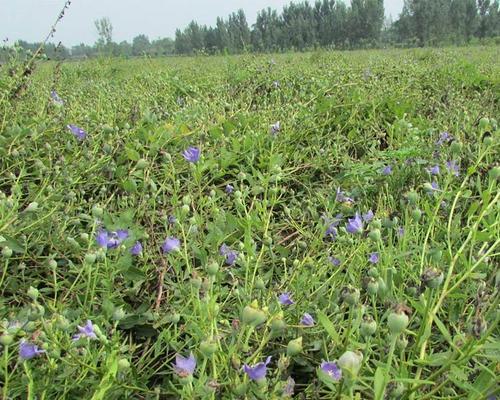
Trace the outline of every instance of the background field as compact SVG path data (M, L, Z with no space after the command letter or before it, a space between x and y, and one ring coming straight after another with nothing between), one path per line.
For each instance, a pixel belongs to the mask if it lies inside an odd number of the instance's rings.
M70 399L237 398L280 398L293 377L297 398L356 398L483 399L495 392L499 370L498 313L499 297L498 247L499 243L498 130L500 70L498 46L472 48L327 52L279 55L116 60L40 64L20 82L15 62L0 68L0 213L2 350L0 372L4 398ZM317 372L322 360L337 361L347 350L363 355L362 364L342 368L343 378L338 382ZM94 237L100 228L129 230L130 236L117 249L100 250ZM191 351L198 362L193 376L181 377L173 368L176 353L187 357ZM250 382L241 366L264 361L270 355L266 381ZM347 219L372 210L376 217L357 234L346 232ZM72 337L87 319L95 324L98 339L73 341ZM24 362L18 357L22 339L47 351ZM161 246L167 236L180 238L180 251L162 255ZM201 148L202 159L193 165L181 156L189 145ZM223 243L239 253L235 265L228 266L219 250ZM89 134L79 142L65 126L75 123ZM137 239L143 244L142 256L131 256L130 249ZM290 292L294 305L280 305L278 295ZM312 315L315 326L305 327L299 323L305 312ZM53 88L65 102L60 107L50 99ZM403 330L395 329L391 318L403 320ZM281 130L273 135L269 127L279 121ZM340 212L343 216L334 232L332 222ZM376 264L368 260L374 251L380 256ZM350 201L337 194L339 187Z

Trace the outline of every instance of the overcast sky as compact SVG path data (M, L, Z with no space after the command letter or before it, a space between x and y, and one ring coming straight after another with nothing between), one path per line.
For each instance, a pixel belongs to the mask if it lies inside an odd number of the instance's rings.
M253 24L258 11L268 6L280 10L284 5L290 3L290 0L73 0L66 16L59 24L53 42L61 41L68 46L81 43L92 44L98 39L93 21L102 17L109 17L114 28L113 37L114 41L131 40L140 33L144 33L151 39L162 37L174 37L175 28L184 28L191 20L195 20L201 24L214 25L217 16L227 17L228 14L241 8L245 11L249 24ZM0 40L9 39L9 43L22 38L30 42L40 41L45 37L63 5L65 0L0 0ZM395 20L403 6L403 0L385 0L386 15L391 14Z

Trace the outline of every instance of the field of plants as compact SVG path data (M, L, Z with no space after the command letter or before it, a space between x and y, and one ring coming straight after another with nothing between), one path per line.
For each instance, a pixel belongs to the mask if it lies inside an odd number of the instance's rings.
M498 46L448 49L390 50L129 60L107 59L63 63L41 62L27 72L14 60L0 67L0 385L3 399L425 399L495 399L500 372L499 167L500 64Z

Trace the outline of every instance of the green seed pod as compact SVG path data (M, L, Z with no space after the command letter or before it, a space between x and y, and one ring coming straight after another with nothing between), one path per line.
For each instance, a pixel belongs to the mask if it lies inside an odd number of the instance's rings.
M366 289L368 294L372 296L378 295L377 294L379 289L379 285L378 280L377 280L374 278L369 278L369 279L366 285Z
M241 199L242 197L242 192L238 190L237 189L234 193L234 197L237 199Z
M25 210L25 212L36 212L38 209L38 203L36 202L31 202L27 207Z
M264 312L261 310L252 306L245 306L242 312L242 318L241 318L243 323L246 324L253 326L257 326L261 324L266 321L266 316Z
M365 338L369 337L374 335L377 329L377 324L375 320L370 316L365 316L360 326L360 334Z
M219 265L214 261L207 266L207 273L212 277L216 275L219 269Z
M344 289L343 287L341 294L341 298L344 302L350 306L352 306L356 305L359 301L360 297L360 293L358 289L357 288L349 287L345 287Z
M262 291L266 290L266 285L264 281L261 277L257 277L255 283L255 288Z
M112 314L112 320L117 321L119 321L125 318L126 314L122 307L115 307Z
M197 278L192 278L190 281L192 286L197 289L200 289L202 284L202 282L201 278L195 277Z
M123 358L121 358L118 362L118 370L120 371L124 371L129 369L130 367L130 363L127 359Z
M490 179L495 180L497 180L500 176L500 167L494 167L489 171L489 175Z
M36 301L38 299L39 295L39 291L35 288L30 286L30 287L27 292L27 294L32 300Z
M209 195L211 198L215 198L216 196L216 192L213 188L211 191L210 189Z
M403 351L407 348L408 344L408 340L405 335L400 335L402 336L399 336L396 342L396 346L399 351Z
M298 247L303 250L307 249L307 243L303 241L299 241L298 243Z
M14 338L12 335L8 334L4 334L0 336L0 344L5 347L6 346L8 346L13 343L14 339Z
M187 215L190 211L190 206L188 204L184 204L181 208L181 212L183 215Z
M11 249L7 246L5 246L2 250L2 254L3 258L8 259L10 259L11 258L13 254L13 250Z
M411 215L414 221L419 222L422 216L422 211L418 209L414 209L413 211L412 209Z
M139 170L141 170L145 169L148 165L148 161L142 158L138 160L136 164L136 168Z
M363 357L362 353L349 351L347 351L338 359L338 364L344 373L345 372L354 377L357 376L362 364Z
M205 340L200 343L200 350L203 355L208 358L211 358L213 354L217 351L217 344L211 340Z
M377 218L377 219L372 220L370 224L373 229L378 229L379 231L382 227L382 223L381 220Z
M303 349L302 343L303 341L302 336L298 338L290 341L289 342L287 346L287 356L292 357L301 353Z
M377 268L375 267L371 267L368 272L368 276L374 278L378 278L379 276L379 272Z
M369 232L368 237L374 242L379 242L381 239L381 233L380 229L373 229L373 230Z
M87 255L86 253L84 260L85 264L89 265L93 265L95 262L97 257L95 253L88 253Z
M409 323L409 319L407 315L403 312L396 312L389 313L387 320L387 324L390 332L394 335L398 335L402 333L407 327Z
M411 191L413 192L409 192L406 197L410 205L415 206L417 203L419 199L419 196L417 192Z
M102 208L98 206L94 206L93 208L92 206L92 211L91 211L94 218L100 218L102 217L104 212Z
M293 264L292 264L294 268L296 268L300 265L300 261L298 259L294 259Z
M490 146L493 144L493 140L492 136L488 135L484 137L483 141L484 145L489 147Z
M490 125L490 120L488 118L484 117L480 119L479 124L479 129L482 131L484 131L488 129Z
M434 268L429 268L424 271L424 272L421 277L421 280L423 284L429 288L434 289L438 288L442 283L444 279L444 275L443 272L438 269Z

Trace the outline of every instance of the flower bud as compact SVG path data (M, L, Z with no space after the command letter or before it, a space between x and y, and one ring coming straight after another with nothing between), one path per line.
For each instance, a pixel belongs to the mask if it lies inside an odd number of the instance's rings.
M396 346L399 351L403 351L407 348L408 344L408 340L405 335L402 335L398 337L396 342Z
M145 169L148 165L148 161L142 158L138 160L136 164L136 168L139 170L141 170Z
M242 322L249 325L256 326L260 325L266 321L266 317L265 313L261 310L252 306L245 306L242 312Z
M377 268L375 267L371 267L373 268L370 268L368 272L368 276L375 278L378 278L379 276L379 272Z
M495 180L497 180L500 176L500 167L496 166L498 167L494 167L489 171L489 175L490 179Z
M112 314L112 320L117 321L124 319L126 314L122 307L115 307Z
M31 202L27 207L25 210L25 212L36 212L38 209L38 203L36 202Z
M378 292L379 288L379 284L377 279L373 278L369 278L366 285L366 289L369 295L375 296Z
M407 199L409 204L413 206L415 206L417 203L419 199L419 196L417 192L412 191L407 194Z
M255 283L255 288L262 291L266 289L266 287L265 283L261 277L257 277Z
M285 331L287 325L286 323L281 316L278 316L273 318L270 324L270 328L273 333L275 334L279 334Z
M184 204L181 208L181 212L183 215L187 215L190 211L190 206L188 204Z
M303 349L302 344L303 340L301 336L299 338L289 341L288 345L287 346L287 356L292 357L301 353Z
M363 356L362 354L358 352L347 351L338 359L338 364L342 371L349 374L354 377L357 375L361 367Z
M377 219L372 220L372 222L370 224L373 229L376 230L378 229L379 231L382 227L382 224L380 219L377 218Z

